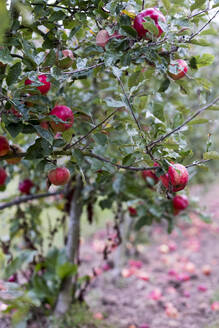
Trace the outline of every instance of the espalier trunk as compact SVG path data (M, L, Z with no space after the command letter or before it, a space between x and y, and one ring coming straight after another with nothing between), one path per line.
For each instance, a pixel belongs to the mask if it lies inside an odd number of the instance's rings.
M81 217L83 204L81 198L83 185L82 181L81 176L77 176L74 190L73 199L72 197L70 212L69 217L68 236L66 248L66 252L69 263L76 263L77 256L79 244L80 230L80 219ZM63 281L58 298L55 310L55 314L59 316L65 313L69 308L71 304L74 284L73 283L72 276L69 276L63 280Z

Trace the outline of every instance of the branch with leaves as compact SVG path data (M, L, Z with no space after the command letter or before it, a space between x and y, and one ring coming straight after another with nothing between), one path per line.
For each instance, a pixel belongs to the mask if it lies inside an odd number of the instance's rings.
M152 148L153 147L157 144L161 142L173 134L177 132L183 128L186 125L200 114L206 110L210 107L217 103L219 101L219 97L216 98L208 104L203 106L203 107L197 110L194 114L190 116L180 125L171 131L167 133L155 140L148 144L148 148Z

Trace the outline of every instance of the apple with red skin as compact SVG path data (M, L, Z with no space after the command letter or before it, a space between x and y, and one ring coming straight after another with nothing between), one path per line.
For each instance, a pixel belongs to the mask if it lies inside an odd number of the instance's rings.
M19 191L22 193L29 195L32 187L34 186L33 182L29 179L26 179L22 181L19 184Z
M0 156L3 156L8 154L10 150L10 147L8 141L4 136L0 136Z
M53 184L58 186L59 185L63 185L67 183L69 181L70 177L70 172L67 168L63 167L58 167L54 169L53 170L49 171L48 176L49 181Z
M137 15L134 20L134 24L133 26L134 28L137 32L140 38L141 37L146 37L146 35L149 31L148 30L144 28L143 23L146 21L144 20L146 17L150 17L155 22L155 26L157 27L159 32L158 35L154 36L157 37L161 36L164 31L163 30L159 24L159 21L166 22L166 20L163 14L156 8L149 8L145 10L144 10Z
M40 92L40 93L44 95L45 94L47 94L50 89L51 85L52 84L48 81L47 80L47 76L44 74L40 75L39 74L38 78L41 83L43 83L43 85L37 87L37 88ZM25 85L30 85L35 82L31 81L33 80L28 79L25 80Z
M130 216L137 216L137 210L136 209L132 207L128 207L128 209Z
M7 178L7 174L5 170L2 168L0 168L0 186L3 186L4 185Z
M147 178L149 178L153 180L154 184L157 184L159 180L159 179L156 175L152 170L145 170L143 171L142 172L142 178L147 181Z
M176 195L173 199L172 201L173 205L174 213L175 215L179 214L179 213L187 208L189 204L188 198L184 195Z
M160 179L164 187L173 192L177 192L184 189L188 182L189 176L188 172L185 166L182 165L177 163L175 165L174 163L168 168L168 172L160 177Z
M16 154L21 153L22 153L22 149L17 145L11 145L10 148L10 152L9 150L8 155L15 155L15 157L8 159L6 159L7 163L10 164L17 164L21 161L21 157L16 157Z
M174 80L178 80L184 77L188 70L188 66L186 62L185 61L181 59L176 59L178 60L173 61L169 64L168 71L168 75ZM178 73L173 73L171 72L171 68L176 68L177 72Z
M55 106L51 111L49 115L53 115L59 118L68 123L56 123L53 121L50 122L50 124L52 128L55 132L62 132L72 127L74 120L74 115L72 111L69 107L62 105L57 105L59 106Z

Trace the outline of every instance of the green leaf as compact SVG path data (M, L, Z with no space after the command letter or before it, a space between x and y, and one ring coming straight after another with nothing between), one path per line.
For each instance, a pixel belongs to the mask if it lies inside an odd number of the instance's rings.
M53 136L50 131L43 128L39 125L36 126L33 126L34 128L40 136L41 137L47 140L48 140L48 141L52 146L53 142Z
M162 81L159 89L158 92L164 92L168 89L170 84L170 81L167 77L166 79Z
M23 124L21 123L10 123L12 124L8 124L6 127L7 130L14 139L19 133L21 133L23 130Z
M105 134L101 133L97 133L93 135L93 137L97 144L99 144L103 146L107 144L107 136Z
M52 149L51 145L47 140L40 138L36 140L34 145L30 146L27 151L26 158L29 159L35 159L45 157L51 154L52 153Z
M10 54L9 50L8 49L4 47L4 48L1 49L0 47L0 62L4 64L8 64L12 63L13 59L13 58Z
M154 20L152 18L148 17L144 17L144 22L142 23L144 28L148 31L153 35L158 36L159 34L159 30L155 24Z
M166 10L169 11L171 7L171 4L169 0L162 0L162 2Z
M114 66L112 66L112 70L114 75L118 78L120 78L122 76L122 72L118 67Z
M7 76L6 81L9 86L13 84L18 81L18 79L21 74L21 64L22 63L18 62L11 67L10 68Z
M10 21L9 19L9 15L6 6L6 2L5 0L1 0L0 7L0 44L3 41L5 32L9 26Z
M143 226L147 225L151 225L153 221L153 217L150 215L146 216L146 215L142 217L137 221L137 222L135 226L135 230L140 230Z
M188 125L189 125L204 124L209 122L209 120L204 118L199 118L201 119L195 119L189 122Z
M207 152L203 154L203 159L206 160L218 160L219 158L219 153L215 151L209 151L211 152Z
M190 60L190 66L195 69L205 66L211 65L214 61L214 56L211 54L207 54L206 52L206 54L195 56L193 56Z
M190 7L191 12L192 11L196 9L202 9L203 5L205 4L206 0L196 0L194 4Z
M8 278L19 270L25 265L33 261L33 259L37 252L36 251L24 250L26 251L22 251L14 260L12 260L5 270L5 274L6 278Z
M57 266L56 271L57 275L61 278L59 279L64 279L65 277L75 275L77 272L77 265L75 264L69 263L71 262L67 262L65 263Z
M126 35L127 33L129 37L130 36L134 38L138 37L136 36L138 35L136 30L130 26L128 25L123 25L122 24L121 29L126 32Z
M204 39L194 39L190 41L191 43L196 45L203 46L207 46L207 47L212 45L210 44L212 43L210 43Z

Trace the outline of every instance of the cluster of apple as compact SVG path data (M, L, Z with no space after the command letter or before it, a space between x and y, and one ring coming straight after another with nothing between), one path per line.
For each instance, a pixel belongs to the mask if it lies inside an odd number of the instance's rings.
M167 173L158 177L156 175L154 171L150 170L146 170L142 171L142 178L148 182L148 178L153 181L154 185L161 181L162 185L169 191L174 193L183 190L187 184L188 183L189 175L187 170L186 167L181 164L176 163L176 164L173 163L168 169ZM184 195L177 195L173 197L172 202L174 213L176 215L187 208L189 204L187 197ZM130 207L128 208L130 216L135 216L137 215L137 211L134 207ZM159 167L159 163L154 163L154 166Z
M64 105L57 105L50 111L49 115L55 116L63 121L68 123L57 122L57 123L53 121L49 122L45 121L41 122L41 126L45 129L49 129L49 125L54 132L62 132L72 127L74 120L74 115L71 109ZM21 157L15 155L22 152L22 150L19 146L15 145L10 146L8 140L4 136L0 136L0 156L11 155L15 156L6 160L8 164L17 164L21 161ZM51 184L58 185L64 185L69 181L70 177L70 173L68 169L64 167L58 167L48 172L48 178ZM41 94L46 95L50 89L51 83L47 79L47 75L39 75L38 78L42 85L37 87ZM29 194L31 189L34 185L32 181L28 179L26 179L19 184L19 189L22 193ZM4 185L7 178L7 174L4 168L0 168L0 186ZM12 108L12 113L18 117L22 116L16 109ZM25 81L25 85L29 85L34 82L28 79Z
M151 40L151 33L144 27L145 19L148 17L152 19L158 31L157 35L153 35L153 39L159 37L164 33L161 23L167 22L164 16L157 8L149 8L144 10L136 15L134 19L133 27L137 32L139 38L144 38L147 40ZM183 78L187 72L188 68L187 63L181 59L177 59L170 62L168 69L168 74L173 80L177 80ZM117 31L111 35L105 30L98 31L96 38L96 44L104 49L109 40L114 38L119 39L124 37Z
M142 177L145 179L149 178L153 180L155 185L160 180L162 184L168 191L172 192L176 192L180 191L184 189L188 182L189 176L188 171L184 165L176 163L169 166L168 171L165 175L162 175L158 178L154 172L150 170L142 172ZM187 208L189 204L188 201L187 197L184 195L176 195L172 200L174 210L174 214L178 214L181 211ZM159 166L156 162L154 165L158 167Z

